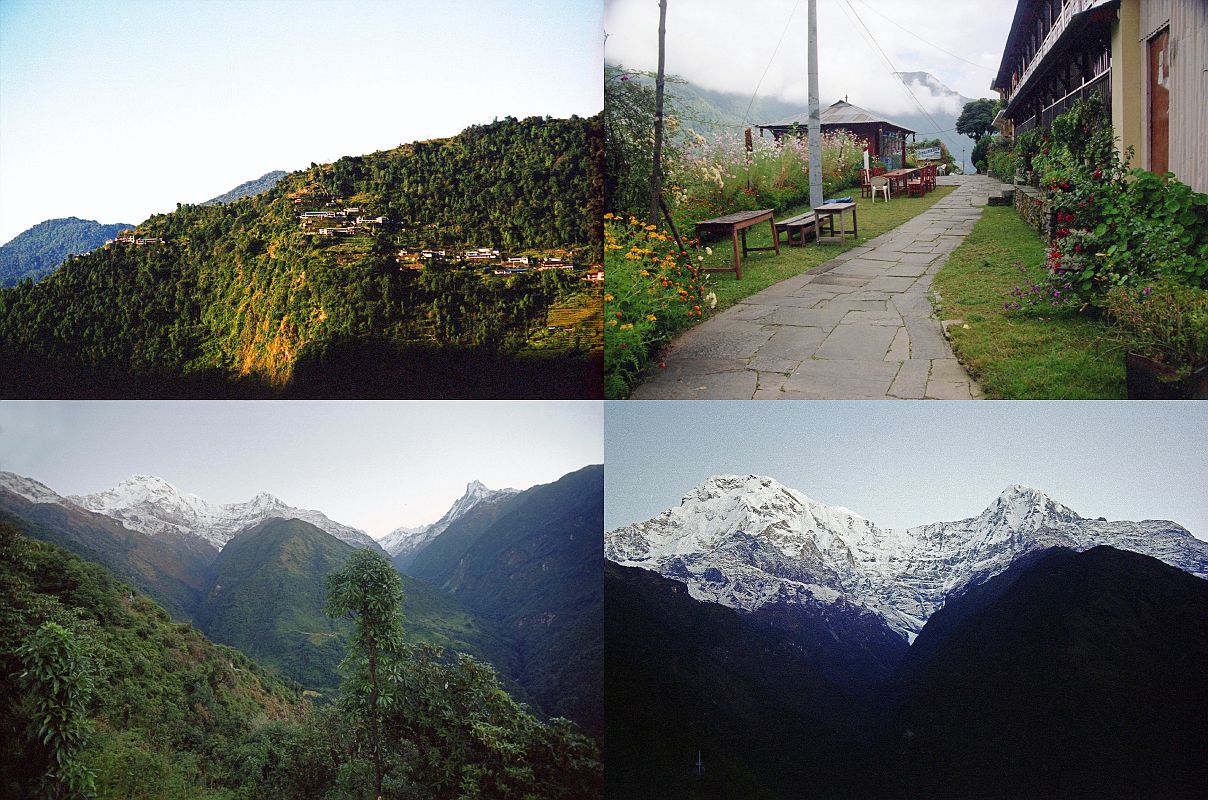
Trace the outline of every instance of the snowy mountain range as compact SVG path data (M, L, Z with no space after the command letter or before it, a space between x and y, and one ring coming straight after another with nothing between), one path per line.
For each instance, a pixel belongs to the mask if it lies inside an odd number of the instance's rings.
M244 503L215 504L181 490L160 478L142 475L132 476L111 489L86 496L61 496L37 481L7 472L0 472L0 487L36 503L52 503L91 511L111 518L131 530L154 536L172 532L197 536L220 549L239 532L272 518L297 519L304 521L355 547L377 549L377 543L363 531L335 522L319 511L294 508L270 494L262 492Z
M477 479L467 484L465 492L440 519L433 523L413 528L399 527L381 539L379 543L384 550L395 558L395 563L401 568L408 567L421 549L443 532L454 522L479 504L485 502L492 502L516 494L518 490L511 488L492 490L488 488Z
M619 528L605 534L605 556L619 564L645 568L685 583L691 597L750 612L775 603L821 607L856 604L881 616L890 628L912 642L928 618L952 595L1002 572L1019 556L1044 548L1060 546L1082 551L1101 544L1148 555L1203 578L1208 576L1208 543L1195 538L1185 529L1170 521L1113 522L1085 518L1036 490L1018 485L1009 487L978 516L953 522L941 522L905 529L881 528L852 511L818 502L768 477L725 475L709 478L682 498L681 504L647 521Z

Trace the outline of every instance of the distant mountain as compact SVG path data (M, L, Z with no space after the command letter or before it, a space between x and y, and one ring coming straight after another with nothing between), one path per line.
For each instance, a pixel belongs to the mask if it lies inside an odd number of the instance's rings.
M1107 546L1079 553L1058 547L952 600L927 623L899 669L899 706L887 739L895 751L890 763L899 789L883 796L944 798L1095 797L1201 797L1208 784L1208 718L1208 625L1208 582L1152 558Z
M1060 545L1080 550L1103 544L1151 555L1198 576L1208 576L1208 544L1170 521L1115 522L1084 518L1035 489L1012 485L978 516L953 522L934 523L907 529L882 528L848 509L827 506L768 477L731 475L711 477L682 498L680 505L650 520L623 527L605 534L605 556L622 564L647 568L686 583L693 597L752 612L774 604L799 605L848 618L854 606L880 616L891 629L911 640L948 596L996 575L1030 552Z
M212 205L233 202L242 198L258 195L269 190L282 178L286 176L287 172L278 170L267 173L259 178L248 181L241 184L228 192L206 201L200 205Z
M21 233L0 248L0 288L12 286L26 278L36 281L53 272L70 256L88 253L116 236L118 231L135 227L128 223L105 224L73 217L43 221Z
M25 535L55 544L109 569L118 577L151 596L179 620L189 619L205 595L207 571L218 554L217 548L202 539L183 533L171 532L155 537L132 531L108 517L76 507L36 482L20 479L27 483L22 487L11 473L0 473L0 520L7 519Z
M670 105L681 119L682 126L712 137L724 132L736 134L744 128L777 121L801 113L803 108L802 104L788 102L772 97L757 96L754 100L748 95L703 89L689 81L675 81L666 84ZM914 71L897 73L927 110L930 118L910 101L911 112L889 114L876 108L875 104L852 97L851 102L883 116L887 119L916 131L918 140L939 138L959 162L964 151L966 172L973 169L968 157L971 153L974 141L955 132L955 124L965 104L974 100L949 88L927 71ZM823 99L823 107L831 101ZM649 82L645 77L637 79Z
M338 684L337 668L346 651L353 627L345 620L333 620L325 615L326 576L337 569L355 549L305 521L272 519L239 533L224 547L211 568L206 596L194 615L196 624L214 641L229 644L311 688L331 692ZM488 633L456 601L416 578L404 578L404 614L407 639L437 644L496 664L506 650L498 637Z
M464 493L437 522L413 528L399 527L378 542L382 548L392 556L393 563L401 572L406 572L420 550L456 521L480 503L493 501L516 494L518 490L510 488L492 491L479 481L475 480L468 484Z
M599 536L603 526L603 466L595 465L573 472L550 484L540 485L494 502L478 504L420 550L408 572L450 593L478 616L511 635L512 651L503 672L515 678L545 714L565 716L578 722L591 734L603 727L601 700L603 680L600 621L603 611L600 572Z
M121 522L128 528L153 536L169 532L185 533L202 538L220 549L236 534L272 518L301 519L356 547L379 549L377 543L363 531L333 521L321 512L294 508L268 493L262 492L246 503L214 504L188 493L157 477L137 475L123 481L112 489L89 495L64 498L69 503L110 517Z

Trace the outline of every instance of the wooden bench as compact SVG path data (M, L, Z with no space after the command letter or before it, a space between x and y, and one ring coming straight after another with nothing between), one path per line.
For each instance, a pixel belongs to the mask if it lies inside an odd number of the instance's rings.
M787 232L788 236L787 244L791 246L804 246L807 230L812 236L816 236L817 215L812 212L806 212L781 221L774 222L774 227L778 241L782 232ZM794 231L798 236L794 242Z

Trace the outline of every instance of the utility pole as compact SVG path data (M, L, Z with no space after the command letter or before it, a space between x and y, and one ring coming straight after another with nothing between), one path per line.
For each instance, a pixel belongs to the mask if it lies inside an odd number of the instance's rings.
M808 130L810 207L822 206L823 197L821 151L819 91L818 84L818 69L817 0L808 0L808 99L809 109Z
M664 77L665 67L665 23L667 7L667 0L659 0L660 13L658 37L658 60L656 78L656 104L654 126L654 145L652 162L651 189L648 219L648 224L657 224L661 194L661 156L663 132Z

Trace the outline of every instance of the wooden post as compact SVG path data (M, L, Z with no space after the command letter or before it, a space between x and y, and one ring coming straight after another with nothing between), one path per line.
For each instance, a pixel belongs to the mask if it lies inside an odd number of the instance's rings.
M665 23L667 7L667 0L659 0L660 15L658 37L658 61L656 77L656 105L654 127L654 146L652 164L650 204L647 224L656 225L659 208L658 202L661 195L661 156L663 132L664 81L665 67Z

